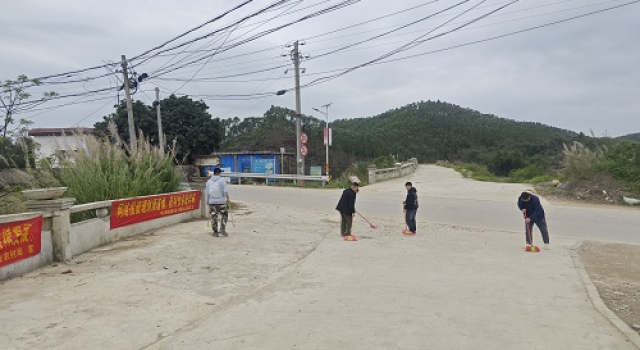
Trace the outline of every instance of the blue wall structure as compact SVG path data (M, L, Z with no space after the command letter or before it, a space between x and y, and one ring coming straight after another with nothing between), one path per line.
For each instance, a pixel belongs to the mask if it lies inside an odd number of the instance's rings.
M206 175L207 171L213 171L214 168L219 167L225 169L229 169L230 172L259 173L267 173L280 174L280 155L268 154L240 154L236 155L224 155L220 156L220 164L207 166L203 167L203 171ZM271 183L277 180L270 180ZM237 165L235 160L237 156Z

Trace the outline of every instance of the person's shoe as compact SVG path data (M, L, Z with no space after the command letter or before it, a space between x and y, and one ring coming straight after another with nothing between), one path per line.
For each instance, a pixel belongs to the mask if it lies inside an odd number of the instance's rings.
M228 237L228 235L226 231L222 231L221 233L223 236L224 237Z
M550 248L549 243L545 243L544 245L544 249L547 250L551 249Z
M212 235L214 236L212 237L219 237L219 233L216 231L214 231Z

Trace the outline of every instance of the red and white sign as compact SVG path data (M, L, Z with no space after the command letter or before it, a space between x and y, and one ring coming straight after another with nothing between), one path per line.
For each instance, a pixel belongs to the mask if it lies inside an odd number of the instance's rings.
M300 154L304 157L306 157L308 152L307 147L304 145L302 145L300 149Z
M113 229L134 224L159 218L199 209L201 193L200 191L186 191L175 193L143 197L138 197L133 199L113 201L111 215L110 228Z
M306 133L302 132L300 135L300 141L302 144L306 144L308 140L308 137Z
M328 143L328 137L329 139L328 135L329 135L328 129L326 126L324 129L324 143L322 143L326 146Z
M41 216L28 220L14 222L0 225L0 267L12 264L21 260L27 259L40 253L41 249L42 226L43 220Z

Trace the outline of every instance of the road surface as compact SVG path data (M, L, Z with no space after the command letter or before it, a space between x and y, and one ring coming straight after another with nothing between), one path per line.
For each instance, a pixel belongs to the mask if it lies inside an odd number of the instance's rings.
M247 205L234 213L229 238L212 238L204 221L187 222L103 247L75 258L70 264L48 267L0 284L0 342L2 350L43 349L77 350L92 349L352 349L636 349L625 336L592 306L569 251L583 237L634 241L640 215L627 209L547 205L553 249L535 254L522 251L523 235L515 200L523 185L485 184L461 178L450 170L423 165L410 178L419 190L418 236L402 236L401 206L404 178L362 188L356 206L380 227L372 229L359 219L355 224L358 242L344 242L338 237L339 217L333 209L341 191L253 186L231 186L232 198ZM571 224L574 219L584 221L582 226Z

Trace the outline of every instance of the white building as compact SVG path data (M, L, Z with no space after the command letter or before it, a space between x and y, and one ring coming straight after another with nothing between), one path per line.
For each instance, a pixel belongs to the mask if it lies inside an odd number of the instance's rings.
M60 152L64 154L67 150L72 151L76 151L84 146L84 135L92 135L96 131L92 128L35 128L28 131L28 136L32 138L40 146L36 154L38 160L48 157Z

